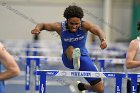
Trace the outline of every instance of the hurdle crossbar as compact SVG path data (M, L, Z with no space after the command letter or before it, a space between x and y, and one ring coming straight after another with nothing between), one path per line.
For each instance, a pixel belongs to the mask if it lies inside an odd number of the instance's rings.
M123 58L97 58L97 59L93 57L91 59L94 61L103 61L107 63L121 64L124 64L125 63L125 59ZM61 57L57 57L45 56L19 56L17 57L19 58L15 57L17 60L29 58L33 59L34 58L46 59L48 61L58 61L56 62L61 61L62 61L62 58Z
M123 79L124 78L126 77L125 73L121 72L100 72L86 71L70 71L56 70L37 70L36 73L38 75L45 74L47 76L61 76L76 77L94 77L99 78L97 77L102 78L116 78L116 75L120 74L118 75L122 75Z

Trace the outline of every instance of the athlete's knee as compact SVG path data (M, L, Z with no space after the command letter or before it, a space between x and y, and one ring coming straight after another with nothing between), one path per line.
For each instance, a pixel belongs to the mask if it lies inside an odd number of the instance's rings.
M104 93L104 86L103 86L99 87L99 89L97 91L97 93Z
M97 86L97 85L92 86L93 90L97 92L98 93L104 93L104 88L103 84L101 84Z
M69 46L66 50L65 54L66 54L67 57L71 60L72 60L72 56L74 48L73 46Z
M103 93L104 91L104 86L100 78L98 79L97 80L90 83L91 87L92 85L92 90L97 92L98 93Z

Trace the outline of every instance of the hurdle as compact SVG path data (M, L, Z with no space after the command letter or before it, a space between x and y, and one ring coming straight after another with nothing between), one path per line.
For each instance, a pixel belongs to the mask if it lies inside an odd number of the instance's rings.
M44 61L47 62L61 62L61 60L62 62L61 57L57 57L43 56L19 56L19 60L21 60L25 59L26 63L25 79L25 88L28 92L30 89L30 81L31 67L31 63L34 62L35 64L35 69L33 70L39 70L41 61L42 58L44 63ZM100 68L103 69L102 71L104 71L104 64L107 62L112 63L119 64L123 64L124 62L122 61L125 61L121 59L107 58L101 58L95 59L97 58L90 58L94 61L96 61L97 60L100 64ZM35 74L35 90L38 91L39 91L39 76ZM117 62L113 61L116 60L117 60Z
M122 93L122 78L127 78L126 74L123 72L100 72L84 71L70 71L54 70L38 70L37 69L36 74L40 76L40 82L39 93L46 93L46 79L47 81L46 77L49 76L49 77L52 76L72 77L88 77L103 78L114 78L116 79L115 92L116 93ZM128 77L131 78L132 82L131 89L131 93L137 93L136 88L137 90L137 78L140 78L140 74L130 73L129 72Z
M26 61L25 66L25 90L28 91L30 90L30 85L31 79L30 81L31 75L31 71L34 71L39 69L40 67L41 61L42 59L44 63L44 61L48 62L52 61L56 62L61 61L61 58L59 57L53 57L39 56L21 56L17 57L19 58L15 57L17 61L18 60L22 61L25 60ZM39 91L39 76L37 74L33 74L35 75L35 82L34 80L35 84L35 91ZM31 67L32 69L31 64L32 62L35 63L35 67L33 68L36 68L32 70Z
M29 91L30 89L30 81L31 67L31 62L36 62L35 63L35 70L39 69L40 67L40 58L35 58L29 57L31 58L26 58L26 63L25 76L25 90ZM39 78L36 74L35 76L35 90L38 91L39 89ZM34 60L35 61L33 61L33 60Z
M95 59L97 58L92 58L91 57L92 61L98 61L100 66L100 71L103 72L105 71L105 63L116 64L123 64L124 66L125 62L126 59L122 58L99 58ZM125 67L124 68L125 70Z

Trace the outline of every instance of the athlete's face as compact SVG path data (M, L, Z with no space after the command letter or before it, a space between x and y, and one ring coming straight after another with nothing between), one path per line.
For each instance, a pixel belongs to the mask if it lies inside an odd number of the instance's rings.
M68 21L68 27L71 32L76 32L77 30L80 26L81 21L80 18L74 17L72 18L70 18L66 21Z

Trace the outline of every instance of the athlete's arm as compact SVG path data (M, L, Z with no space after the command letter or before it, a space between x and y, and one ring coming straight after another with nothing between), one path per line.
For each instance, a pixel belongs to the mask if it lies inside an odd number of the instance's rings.
M140 43L136 40L132 40L129 45L126 56L126 66L129 70L129 68L134 68L140 66L140 61L135 61L134 58L138 49L138 44Z
M83 23L83 27L84 27L86 31L90 31L92 33L96 35L100 38L101 42L100 48L101 47L103 49L107 47L106 41L106 37L104 32L100 29L100 27L87 21L84 21Z
M0 62L5 68L4 72L0 72L0 80L5 80L16 76L19 75L20 71L20 70L16 62L12 56L7 52L3 45L3 44L0 43Z
M59 34L60 34L61 28L61 23L57 22L55 23L41 23L37 24L35 28L30 32L33 34L38 34L43 30L51 31L55 31Z

